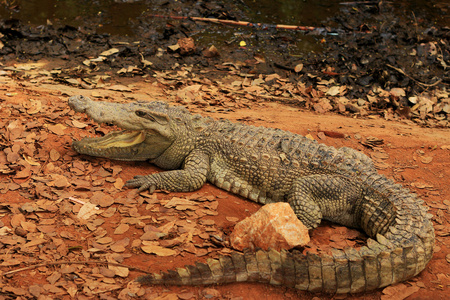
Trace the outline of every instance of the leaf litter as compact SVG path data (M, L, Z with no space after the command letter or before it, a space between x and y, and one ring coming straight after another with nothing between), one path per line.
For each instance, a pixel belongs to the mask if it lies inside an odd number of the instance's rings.
M0 170L7 180L0 183L0 192L4 194L15 192L24 203L20 205L13 203L5 203L0 234L2 267L33 265L37 267L21 271L45 277L48 283L24 289L6 284L3 290L18 296L33 296L39 294L68 295L72 297L79 295L90 296L117 291L128 291L124 281L135 268L125 263L136 252L163 257L194 255L198 257L219 253L230 253L228 248L219 247L211 240L211 236L225 236L226 229L219 226L211 217L217 216L219 203L222 197L198 192L185 196L160 193L150 195L143 193L139 195L123 189L124 181L131 173L124 174L123 164L97 158L82 158L69 148L71 141L81 135L94 134L102 131L88 119L74 115L66 106L65 102L49 98L30 102L26 105L7 104L1 112L0 130L0 141L3 151L0 157ZM193 80L181 73L168 72L155 78L169 98L185 105L192 110L216 108L225 112L252 106L257 98L297 101L321 113L332 110L334 101L331 97L339 96L339 101L349 104L343 98L346 90L329 81L321 81L322 88L318 90L309 90L300 84L294 85L285 81L279 76L262 76L252 79L236 80L228 84L199 78ZM356 247L363 245L364 237L344 227L331 235L331 241L321 248L313 244L308 246L313 251L318 249ZM359 142L369 149L376 167L380 169L390 168L391 159L385 150L384 139L368 136ZM416 151L414 159L424 164L434 164L434 156ZM240 219L227 214L226 221L233 226ZM131 91L133 87L122 88L118 85L111 85L112 90ZM416 188L432 189L431 185L416 183ZM86 283L90 287L80 290L74 284ZM175 80L181 89L176 90L169 88ZM402 295L408 295L414 289L402 289ZM66 275L74 276L74 281L66 281ZM335 135L322 133L321 139ZM390 291L386 290L386 297L394 297ZM237 71L234 65L229 71ZM271 86L265 86L265 82L271 82ZM442 145L442 151L449 151ZM10 273L7 278L16 275Z
M43 199L36 202L26 202L22 209L14 204L7 204L3 207L12 212L8 222L0 227L0 242L5 252L1 255L3 268L27 264L35 267L13 270L9 273L4 271L4 276L12 276L17 272L37 272L47 278L47 284L30 286L29 290L7 285L2 290L18 296L57 295L75 297L79 295L91 296L123 289L123 282L119 278L127 278L132 268L121 262L138 248L144 253L159 256L173 256L185 252L202 256L215 250L212 244L208 243L209 236L200 234L205 231L220 232L211 221L201 222L202 218L217 214L218 203L215 197L193 194L187 198L173 197L158 199L156 195L145 198L134 193L123 193L124 180L119 177L123 167L110 162L86 161L80 160L70 148L73 128L84 129L90 124L79 120L65 121L72 114L61 105L54 105L47 101L31 102L26 112L34 117L34 124L28 123L26 117L13 118L18 112L15 105L8 106L1 113L5 123L1 126L7 130L1 133L3 147L2 173L10 175L19 182L1 182L2 194L18 190L22 199ZM20 253L38 253L41 246L45 249L41 258L26 257ZM57 148L45 148L47 144L41 142L50 136ZM67 281L64 276L77 274L77 284ZM78 246L81 237L87 237L88 248ZM132 242L129 237L144 228L142 237L136 236ZM81 290L76 286L84 282L90 287ZM107 232L104 225L112 226L113 231ZM51 265L61 265L54 271L50 269ZM119 223L109 224L112 217ZM108 266L92 267L92 263ZM152 211L160 217L149 216ZM141 209L139 203L147 203ZM71 226L79 226L75 231ZM51 262L54 258L61 262Z

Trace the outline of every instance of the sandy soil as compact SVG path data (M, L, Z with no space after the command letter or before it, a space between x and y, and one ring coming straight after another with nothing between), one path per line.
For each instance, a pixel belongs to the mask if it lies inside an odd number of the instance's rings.
M194 236L194 251L188 251L180 245L175 247L177 255L161 256L145 253L133 243L125 244L123 251L112 251L110 245L99 251L99 227L104 231L103 237L111 237L112 243L126 239L136 241L143 233L142 226L132 225L124 234L114 234L115 229L127 218L138 215L144 223L159 226L171 221L188 220L193 216L186 212L167 208L146 198L137 197L128 189L115 188L118 179L125 181L136 175L154 172L158 169L146 163L120 162L80 157L70 147L71 140L88 134L98 127L79 114L75 114L64 108L69 95L81 93L90 96L96 90L83 90L53 83L36 85L29 81L17 81L3 76L0 87L1 118L0 123L1 145L3 150L18 144L7 138L12 136L8 125L17 120L25 127L24 132L46 135L41 139L35 139L35 151L29 152L22 142L20 157L32 156L40 165L32 168L31 175L24 178L16 175L25 166L16 162L14 172L0 175L2 184L18 184L18 188L1 189L0 200L2 227L13 228L12 232L4 233L3 237L13 238L21 231L16 228L25 229L26 241L9 244L0 239L1 273L40 263L44 265L5 276L0 281L3 292L2 299L19 297L23 299L36 296L65 299L73 297L86 298L127 298L127 284L142 273L132 270L125 276L107 276L100 265L91 264L79 265L72 271L64 270L71 265L45 265L52 261L103 260L112 254L120 255L122 264L156 272L182 266L217 255L218 249L208 242L204 235ZM321 142L337 147L346 146L354 148L376 158L381 172L401 183L420 195L430 207L437 234L435 254L431 262L421 274L404 285L420 288L407 299L447 299L450 291L449 259L450 165L450 135L447 129L423 128L413 124L389 121L378 118L358 119L329 114L320 115L277 103L258 100L227 110L189 106L191 110L217 118L225 118L254 125L279 128L303 135L309 134ZM241 283L221 286L197 287L146 287L135 290L138 298L157 299L360 299L400 299L401 295L385 295L381 290L361 295L331 296L260 284ZM218 202L215 212L193 220L207 233L229 233L235 223L259 209L258 205L207 184L195 193L157 193L158 200L202 196ZM93 231L88 223L77 220L76 215L81 206L62 199L71 195L83 199L92 199L94 193L99 191L106 195L112 195L116 201L101 209L117 209L111 216L98 216L102 221ZM135 98L165 100L164 92L154 83L133 82L133 93L110 91L108 95L114 100ZM326 224L311 233L312 245L330 244L330 236L339 231L339 226ZM41 200L54 200L54 207L41 211L22 211L23 204L36 203ZM361 142L371 136L383 140L377 151L363 146ZM66 184L43 185L56 173L69 180ZM29 113L30 99L39 100L43 107L36 113ZM112 174L98 184L93 182L102 178L90 176L105 169ZM114 285L109 291L95 290L94 281ZM346 138L333 138L319 133L325 131L340 133ZM73 183L74 177L88 182L86 187L81 188ZM72 167L79 162L85 169L75 176ZM74 127L73 119L88 125L83 129ZM25 244L35 240L36 235L45 240L37 245ZM14 166L2 154L0 162L10 167ZM61 133L51 129L59 123L65 126ZM47 224L53 226L54 232L45 231L40 226ZM17 223L14 214L23 214L24 221ZM49 278L58 272L63 276L54 282ZM212 228L201 224L205 220L211 220ZM16 139L23 140L27 135L22 133ZM29 223L34 224L38 229L30 229ZM121 170L118 174L113 173L114 167ZM59 249L62 244L67 251ZM55 157L55 149L60 157ZM85 287L88 283L90 292Z

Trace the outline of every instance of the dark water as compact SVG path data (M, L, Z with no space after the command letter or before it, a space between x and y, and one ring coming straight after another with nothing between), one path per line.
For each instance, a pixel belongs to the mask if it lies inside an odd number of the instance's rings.
M92 19L99 20L98 31L118 35L132 35L135 18L144 16L150 10L154 13L158 11L157 5L153 1L135 0L0 0L0 19L5 20L13 18L32 25L46 25L48 20L55 24L79 26ZM242 11L249 19L244 21L258 22L262 23L313 26L328 26L327 19L339 13L341 8L347 6L345 0L330 0L326 1L320 0L240 0L236 2ZM440 26L449 26L450 20L448 16L450 5L448 0L404 0L388 2L399 10L399 16L422 17L433 21ZM350 9L358 10L361 5L352 5ZM182 7L185 1L179 0ZM352 4L358 1L351 1Z
M139 38L135 29L137 25L151 27L150 14L157 14L159 5L165 2L145 0L24 0L0 0L0 20L17 19L26 24L35 25L45 25L49 22L55 25L68 25L76 27L86 25L96 27L96 32L122 36L126 35ZM343 13L351 13L360 10L362 4L345 5L343 0L236 0L238 15L244 15L247 19L241 20L259 23L297 25L320 27L341 26L330 21L331 17ZM450 5L448 0L402 0L389 2L401 18L424 18L439 26L449 26L450 21L448 16ZM208 24L203 30L191 33L199 44L220 46L245 40L249 46L256 46L257 39L247 28ZM292 56L301 52L320 51L321 47L320 41L321 37L315 37L298 34L293 37L292 33L286 33L287 38L291 41L288 50ZM188 6L195 2L189 1L177 0L182 12L186 13L193 9ZM176 0L166 0L174 7L178 6ZM377 7L372 4L373 9L377 14ZM173 16L181 13L173 11Z
M142 15L147 9L147 5L142 1L136 1L129 3L124 3L123 1L105 0L12 0L0 0L0 18L4 20L11 19L17 19L26 24L35 25L46 25L48 20L55 25L68 25L76 27L87 24L91 25L93 19L98 21L97 33L107 33L117 35L133 35L133 24L132 20Z
M88 20L96 19L100 20L98 31L113 34L122 35L133 35L133 19L144 15L149 9L157 13L157 8L151 1L101 0L94 1L90 0L0 0L0 18L4 20L13 18L32 25L46 25L48 20L54 23L75 26L81 26ZM244 21L312 26L318 26L339 9L339 0L324 1L318 0L308 1L286 0L247 0L241 1L240 7L250 19Z
M309 1L297 0L244 0L243 2L247 7L246 13L255 22L259 22L273 24L301 25L306 26L324 26L322 23L339 11L341 1L337 0L330 0L326 1L316 0Z

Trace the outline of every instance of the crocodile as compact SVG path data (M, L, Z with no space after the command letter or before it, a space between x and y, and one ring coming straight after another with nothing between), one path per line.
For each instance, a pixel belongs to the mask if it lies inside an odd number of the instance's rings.
M299 219L310 229L317 227L323 219L363 230L368 236L367 243L359 249L349 248L316 254L295 250L263 250L236 252L174 270L137 277L137 281L148 284L194 285L239 282L260 282L286 286L313 292L340 293L353 293L370 291L412 278L423 270L432 257L435 237L430 214L417 195L377 172L371 159L361 152L345 147L337 149L296 134L278 129L253 126L192 114L184 108L157 101L119 104L92 100L84 96L71 96L68 105L77 112L85 113L98 123L114 124L122 130L99 137L84 138L73 142L73 150L83 154L119 160L147 161L169 171L137 176L126 182L126 186L150 191L161 190L184 192L197 190L207 181L225 190L262 204L281 201L289 203Z

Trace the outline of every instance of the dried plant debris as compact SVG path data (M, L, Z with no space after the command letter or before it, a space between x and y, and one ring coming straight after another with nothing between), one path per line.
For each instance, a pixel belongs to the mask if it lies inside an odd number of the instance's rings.
M448 127L449 97L445 89L418 90L389 84L355 89L350 75L346 82L329 67L316 70L306 61L292 63L292 73L266 68L270 60L259 54L239 59L231 59L223 48L211 48L206 66L200 67L195 55L203 55L199 43L194 39L194 53L169 52L162 44L155 52L144 50L134 57L135 45L107 44L109 37L94 35L91 45L102 44L102 49L76 49L77 38L69 39L68 47L78 53L73 65L46 70L38 63L26 63L0 67L0 263L2 275L1 292L13 298L51 298L78 297L126 299L130 295L187 299L199 297L219 297L232 299L237 290L203 287L195 292L191 289L183 290L145 289L128 283L140 273L178 267L193 261L232 252L227 239L235 224L251 214L249 204L216 189L186 194L166 193L140 193L124 188L124 182L137 174L157 172L151 165L119 162L77 155L71 148L71 142L84 136L101 135L111 131L111 126L98 126L84 116L74 115L66 105L66 97L78 88L97 98L113 98L118 101L136 100L143 96L153 100L154 93L168 101L184 105L189 109L204 114L218 112L248 123L259 122L270 128L272 124L256 117L237 113L240 109L249 110L272 101L288 104L298 113L298 106L325 116L330 112L369 119L397 120L413 127L412 121L425 126ZM441 167L448 163L449 143L436 140L432 147L399 150L392 152L387 139L378 138L376 129L369 128L353 143L370 155L376 168L388 173L393 169L394 177L421 194L435 216L437 244L433 268L421 275L424 282L414 281L394 289L384 289L382 297L392 299L406 297L420 288L439 291L448 287L448 280L440 262L447 265L448 223L449 204L446 198L445 170ZM355 230L328 224L312 232L311 241L302 250L316 252L364 246L365 237ZM346 128L318 131L317 138L346 146ZM143 93L132 80L130 76L139 76L139 80L149 86ZM80 34L77 29L69 29L64 37ZM295 298L294 292L282 290L277 296L288 294ZM179 39L169 38L168 45L175 45ZM9 35L8 47L17 42ZM273 290L264 286L264 295ZM41 86L57 88L46 90ZM416 176L419 166L422 172Z
M450 56L447 27L438 26L436 20L420 10L410 14L399 8L406 4L388 5L358 5L354 3L340 6L340 10L325 22L340 30L342 34L331 33L328 27L322 29L325 36L308 41L318 47L317 51L299 49L295 41L305 40L305 32L266 31L241 28L238 35L232 27L229 36L223 33L224 28L202 22L172 19L155 18L154 14L171 16L188 8L191 14L248 20L247 11L236 7L236 1L216 1L211 5L194 5L190 1L153 5L158 11L145 11L141 17L131 23L140 25L131 27L132 35L118 36L98 33L97 29L102 27L102 14L86 20L82 28L50 23L37 27L31 27L16 20L0 22L0 53L7 63L0 70L1 82L7 82L8 75L28 80L34 84L45 84L57 81L88 90L102 88L94 93L100 97L108 97L110 91L132 92L134 87L114 82L114 78L139 78L145 81L165 85L167 94L183 104L228 110L244 105L242 99L254 103L261 99L287 103L323 114L331 111L346 115L364 117L381 117L387 120L400 120L407 123L412 121L425 126L449 127L450 102L448 92ZM43 109L41 101L33 97L22 109L26 114L35 115ZM221 39L207 44L198 32L218 31ZM57 57L59 66L43 71L44 62L27 62ZM51 128L60 133L66 124L51 124ZM445 9L437 6L432 9L445 14ZM6 93L7 97L13 97L15 93ZM51 45L43 41L52 41Z
M5 282L2 286L3 292L22 297L35 297L39 295L68 295L72 297L79 295L90 296L122 290L128 279L130 268L125 262L137 251L143 255L174 256L184 253L201 257L221 248L210 242L210 234L217 234L221 231L210 217L217 215L218 202L215 196L195 193L186 198L167 195L160 199L155 193L146 198L129 191L123 190L124 180L120 177L124 167L109 161L85 160L75 155L70 145L75 128L87 128L87 123L71 119L65 104L54 97L52 100L40 100L29 107L13 104L4 105L1 112L0 133L1 142L0 163L4 179L0 183L0 192L8 196L13 192L17 200L0 206L0 248L1 266L13 271L6 278L16 278L9 284ZM46 280L45 284L38 284L25 288L18 288L16 274L34 274ZM80 289L80 284L84 284L90 288ZM7 274L7 269L2 269L3 274ZM24 265L32 266L23 269Z
M145 288L128 285L129 281L136 276L134 272L146 272L156 259L166 262L176 259L197 259L231 253L227 237L235 224L243 219L243 214L233 215L231 211L221 216L218 211L220 201L228 201L224 195L196 192L186 195L159 193L155 194L141 193L123 189L124 181L136 172L133 165L102 159L92 159L76 155L71 148L72 139L82 134L99 134L100 129L89 120L73 115L57 97L43 97L36 101L29 101L25 106L8 102L2 104L0 127L0 169L4 180L0 181L0 194L14 201L3 202L0 208L0 263L4 277L2 292L19 297L35 297L44 296L95 297L100 294L118 297L131 291L141 295L148 293ZM316 252L359 247L365 244L365 236L356 230L334 225L330 227L321 227L312 233L312 241L304 247L305 251ZM368 136L358 139L365 146L371 148L370 153L376 167L380 169L390 169L392 161L388 152L389 148L382 139ZM436 234L438 239L449 237L445 215L448 211L448 203L429 203L437 218ZM433 167L436 161L440 160L433 151L449 151L445 145L429 149L419 149L413 153L413 160L424 165ZM213 97L214 86L210 87L200 83L184 90L185 99L199 97ZM387 299L405 297L418 290L407 285L405 289L383 289L383 297ZM420 179L411 183L412 187L429 192L438 191L433 185ZM40 279L32 285L21 284L28 275ZM340 133L319 131L325 137L342 137ZM221 294L214 289L201 288L205 295ZM191 292L173 294L182 299L192 297ZM149 164L144 172L153 172ZM248 85L241 83L241 88Z

